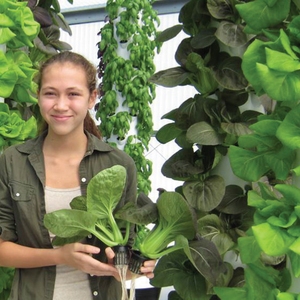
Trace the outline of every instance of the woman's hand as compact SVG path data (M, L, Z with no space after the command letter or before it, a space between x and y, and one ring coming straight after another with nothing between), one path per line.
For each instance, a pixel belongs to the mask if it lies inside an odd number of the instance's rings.
M140 270L146 277L150 279L154 277L154 269L156 264L156 260L147 260L147 262L146 260Z
M114 252L109 248L106 249L106 254L108 258L108 263L103 263L92 257L93 254L97 254L101 251L100 248L90 245L79 243L72 243L68 244L56 249L59 257L58 264L65 264L73 267L91 275L100 276L113 276L118 279L118 270L114 267L113 262Z

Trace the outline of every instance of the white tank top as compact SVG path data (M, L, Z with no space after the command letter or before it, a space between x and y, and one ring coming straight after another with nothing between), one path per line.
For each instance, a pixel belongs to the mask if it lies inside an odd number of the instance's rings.
M71 299L74 300L92 300L92 295L88 278L89 275L81 271L71 267L64 265L57 265L56 268L56 276L54 292L53 300ZM69 189L57 189L49 187L45 187L45 198L46 212L48 213L57 210L66 208L70 208L69 204L74 197L81 195L80 187L73 188ZM50 231L50 236L51 240L55 237Z

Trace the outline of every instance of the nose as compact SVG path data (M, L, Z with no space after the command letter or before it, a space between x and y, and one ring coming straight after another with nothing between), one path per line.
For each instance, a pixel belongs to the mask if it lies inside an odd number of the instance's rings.
M69 107L68 101L69 101L66 97L62 96L58 96L60 97L57 97L54 107L54 109L58 110L59 111L63 111L68 110L68 105Z

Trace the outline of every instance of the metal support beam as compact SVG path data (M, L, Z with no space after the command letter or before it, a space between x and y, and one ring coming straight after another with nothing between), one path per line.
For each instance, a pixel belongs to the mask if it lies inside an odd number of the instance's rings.
M100 4L98 5L93 5L78 7L62 9L61 11L69 25L82 24L86 23L99 22L104 21L107 14L105 10L105 4ZM158 13L160 15L167 14L178 13L184 4L188 2L188 0L159 0L153 3L153 7Z

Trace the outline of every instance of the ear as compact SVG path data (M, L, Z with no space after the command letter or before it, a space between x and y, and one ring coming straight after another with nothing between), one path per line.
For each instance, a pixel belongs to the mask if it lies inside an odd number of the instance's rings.
M89 109L92 109L95 105L97 97L98 94L96 88L91 94L89 100Z

